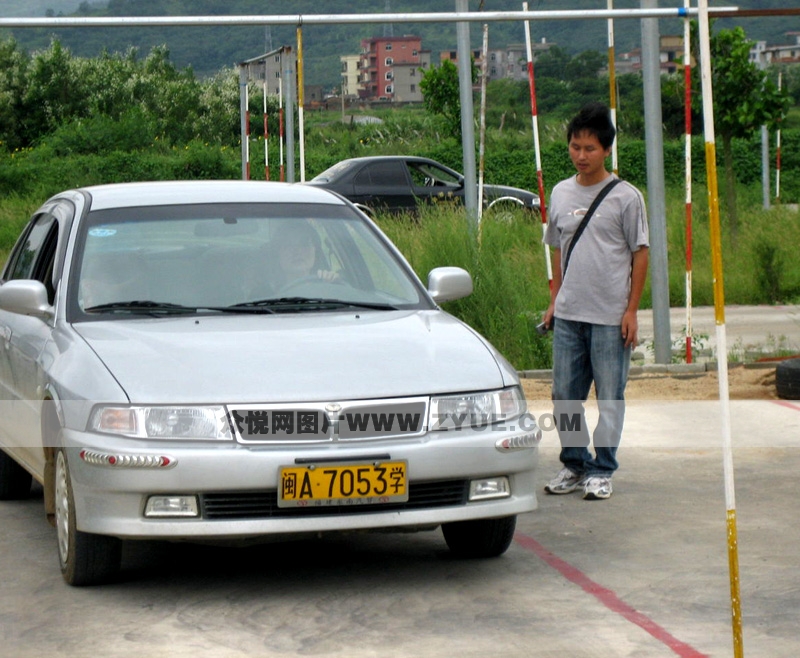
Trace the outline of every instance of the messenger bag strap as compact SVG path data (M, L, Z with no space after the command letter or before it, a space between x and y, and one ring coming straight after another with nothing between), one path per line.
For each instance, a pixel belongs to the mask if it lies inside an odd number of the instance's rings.
M622 181L618 178L613 178L607 185L602 188L593 201L583 218L576 231L574 236L569 245L565 259L562 278L565 276L572 252L578 240L584 231L589 221L599 205L616 184Z

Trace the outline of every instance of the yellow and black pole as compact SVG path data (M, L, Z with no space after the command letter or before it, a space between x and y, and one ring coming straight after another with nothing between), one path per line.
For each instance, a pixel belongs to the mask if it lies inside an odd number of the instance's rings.
M713 274L719 391L722 419L724 480L725 484L727 540L728 550L734 657L739 658L743 656L742 624L738 556L738 547L730 417L724 296L716 157L710 48L710 34L708 0L698 0L702 94L710 229Z

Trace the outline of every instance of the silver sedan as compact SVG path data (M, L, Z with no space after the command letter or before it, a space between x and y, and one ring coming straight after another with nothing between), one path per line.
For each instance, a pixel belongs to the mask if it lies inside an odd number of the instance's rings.
M0 500L28 496L33 477L43 485L45 511L56 528L61 569L68 584L81 585L106 581L119 571L122 540L144 539L203 541L268 540L339 531L431 530L441 526L449 549L460 556L487 557L503 554L512 540L516 515L535 509L534 472L541 432L527 410L515 371L483 337L438 307L441 302L469 295L473 284L467 271L449 266L432 270L426 288L376 225L340 196L310 186L236 181L119 184L71 190L49 199L33 216L4 265L0 287Z

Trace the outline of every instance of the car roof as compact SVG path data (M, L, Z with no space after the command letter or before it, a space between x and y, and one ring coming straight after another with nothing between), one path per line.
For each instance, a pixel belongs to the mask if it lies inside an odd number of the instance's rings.
M100 210L110 208L207 203L291 203L345 205L337 195L323 189L298 184L275 182L235 180L198 180L194 181L166 181L123 183L89 186L79 189L91 198L91 210Z

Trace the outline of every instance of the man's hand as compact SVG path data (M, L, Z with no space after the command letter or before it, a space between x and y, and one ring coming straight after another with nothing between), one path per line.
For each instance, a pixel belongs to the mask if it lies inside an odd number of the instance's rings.
M626 348L629 347L638 345L638 322L637 313L634 309L633 311L626 311L622 317L621 328L621 333Z

